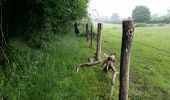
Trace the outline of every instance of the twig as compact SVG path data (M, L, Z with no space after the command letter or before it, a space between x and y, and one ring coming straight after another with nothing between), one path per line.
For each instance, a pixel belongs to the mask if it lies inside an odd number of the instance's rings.
M9 60L2 47L0 45L1 52L2 50L3 55L6 60L8 65L9 65Z
M0 27L2 38L2 46L4 41L4 43L7 48L7 43L5 39L5 37L3 31L2 24L3 26L3 19L2 21L3 17L3 11L2 4L2 0L0 0L1 12L1 16L0 14L1 18L0 21L1 19Z

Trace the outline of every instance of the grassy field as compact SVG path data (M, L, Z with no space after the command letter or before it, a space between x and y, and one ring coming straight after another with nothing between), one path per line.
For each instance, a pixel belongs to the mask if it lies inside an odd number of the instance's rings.
M136 27L135 30L134 40L132 48L131 66L130 71L130 93L132 100L134 99L141 100L148 100L152 99L157 100L168 100L170 97L170 85L169 87L170 81L170 67L169 69L170 63L170 54L160 50L161 49L162 49L169 52L170 48L170 43L169 45L170 39L170 26L156 26L156 25L153 27ZM105 25L104 29L103 38L103 47L104 51L108 51L109 52L114 51L119 55L120 55L121 38L115 37L116 36L121 36L122 31L121 28L113 25ZM116 63L117 69L119 69L119 64L118 62ZM139 44L139 43L146 44L146 46L144 45ZM160 48L158 49L154 49L156 48ZM120 56L118 56L118 60L119 58Z
M75 37L73 32L70 32L70 34L62 35L56 35L52 41L53 42L44 43L43 49L32 49L18 40L11 40L10 45L14 49L13 53L17 55L13 59L12 65L10 69L4 73L1 68L0 75L0 98L7 98L10 100L98 100L98 99L102 100L109 99L110 93L110 83L111 75L110 73L106 74L101 71L102 67L101 65L96 66L89 68L82 68L79 73L75 72L77 64L81 63L86 62L88 58L93 57L95 52L95 45L93 45L93 48L89 48L89 42L87 42L85 37ZM130 70L130 92L131 100L169 100L170 96L170 53L168 53L149 47L133 42L132 51L131 63ZM170 50L170 26L156 26L152 27L139 27L135 28L134 41L149 45L150 46L166 50L166 51ZM119 64L121 44L121 37L122 31L120 25L114 25L104 24L102 47L102 54L105 53L109 54L113 52L117 53L117 60L114 64L119 71ZM117 76L116 80L116 84L114 96L115 100L118 100L119 81Z

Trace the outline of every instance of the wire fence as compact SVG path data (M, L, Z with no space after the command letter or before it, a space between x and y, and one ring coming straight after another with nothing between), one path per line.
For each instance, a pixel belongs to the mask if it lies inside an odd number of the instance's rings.
M143 43L133 40L133 42L139 45L140 45L151 48L157 51L164 52L170 55L170 51L169 51L159 48L145 44L146 43ZM122 38L122 37L114 35L112 35L118 38ZM166 56L167 56L167 55L166 54Z

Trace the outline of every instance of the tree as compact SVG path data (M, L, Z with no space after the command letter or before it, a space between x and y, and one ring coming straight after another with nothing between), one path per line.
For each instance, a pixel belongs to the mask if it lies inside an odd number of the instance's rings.
M151 18L154 18L159 17L159 14L157 13L155 13L151 15Z
M109 23L110 22L110 18L107 16L103 16L99 18L100 21L105 23Z
M71 23L77 20L81 20L83 17L87 17L87 6L88 0L0 0L0 15L1 13L0 19L1 19L0 23L3 23L0 25L1 30L3 30L3 34L0 35L0 39L4 38L6 39L3 39L8 41L11 37L17 36L17 37L21 36L27 42L31 42L29 43L37 46L35 47L39 47L43 41L44 40L49 40L48 37L50 37L50 33L65 33L71 29ZM5 42L1 40L0 42L0 46ZM50 32L44 32L46 31L52 31Z
M132 17L135 22L139 22L140 23L145 22L149 22L149 21L151 17L151 15L148 7L144 6L136 6L132 13Z
M120 22L120 18L118 14L117 13L113 13L111 17L111 22L114 23L119 23Z
M170 17L170 9L167 9L167 13Z
M73 21L82 19L82 18L87 16L87 5L88 1L86 0L40 0L1 0L1 4L0 4L3 9L1 11L3 16L2 17L4 34L9 37L12 35L22 35L27 38L27 36L30 37L29 35L32 35L29 33L34 33L33 30L36 31L40 31L46 27L47 27L52 30L58 31L62 29L62 27L66 28L66 25L71 25L67 23L69 23L73 22ZM7 34L8 31L8 36Z

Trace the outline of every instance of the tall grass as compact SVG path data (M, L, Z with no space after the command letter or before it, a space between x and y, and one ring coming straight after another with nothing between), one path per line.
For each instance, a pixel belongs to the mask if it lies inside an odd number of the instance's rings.
M75 37L73 32L70 32L70 34L62 35L55 35L51 41L47 42L43 42L43 46L40 48L31 48L22 41L22 39L15 39L11 40L9 45L12 48L11 55L15 55L10 59L12 59L12 63L10 67L5 69L0 69L0 99L19 100L88 100L105 99L109 99L111 73L106 74L101 71L102 67L103 66L99 65L89 68L82 68L79 73L75 73L76 65L80 63L86 62L89 57L93 57L95 52L95 45L93 45L93 48L89 48L90 43L87 42L85 37ZM132 50L132 54L130 70L130 95L132 100L148 100L152 99L157 100L168 100L170 96L170 71L169 64L170 66L169 54L164 52L160 51L134 43L133 42ZM169 40L170 34L169 35L170 30L169 26L156 26L154 27L141 27L135 28L134 40L140 42L156 47L167 50L170 50ZM119 69L119 64L121 45L121 38L115 37L115 35L121 37L122 31L120 25L104 25L103 35L102 50L102 54L105 53L109 54L113 52L117 53L117 57L118 61L114 63L118 71ZM116 84L114 94L114 98L118 100L118 93L119 87L118 76L116 79Z

